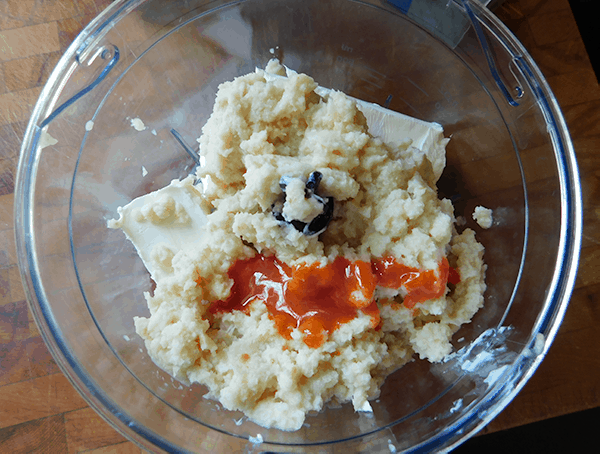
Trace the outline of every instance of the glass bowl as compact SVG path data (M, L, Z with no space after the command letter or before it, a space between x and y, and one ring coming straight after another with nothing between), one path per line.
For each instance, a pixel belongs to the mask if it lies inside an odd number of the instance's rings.
M580 187L573 147L560 109L542 74L522 46L494 15L478 2L306 0L187 1L123 0L115 2L80 33L57 65L36 103L22 146L15 203L15 227L20 269L30 306L44 338L59 365L88 403L118 430L146 449L185 452L389 452L448 450L477 432L506 406L535 371L556 334L573 287L580 247L581 221ZM319 84L424 120L440 122L451 139L447 149L447 166L440 181L440 195L454 200L457 216L462 216L486 248L487 285L484 308L452 338L456 353L440 364L416 360L388 377L370 414L356 413L349 404L310 415L299 432L263 428L203 397L206 390L200 385L183 386L154 365L134 329L133 316L149 314L142 292L152 291L152 281L134 249L121 232L105 228L108 220L116 217L116 208L193 171L194 163L170 131L175 129L184 143L193 145L210 113L219 83L262 67L274 56L293 70L310 74ZM494 225L486 231L477 227L470 215L478 204L494 209Z

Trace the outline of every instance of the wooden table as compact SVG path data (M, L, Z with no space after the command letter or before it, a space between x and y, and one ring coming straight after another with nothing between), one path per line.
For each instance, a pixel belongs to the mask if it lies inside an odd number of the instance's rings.
M69 452L118 453L140 452L139 448L117 433L90 409L61 373L45 346L27 307L17 268L13 232L13 190L20 144L29 115L44 83L59 57L76 35L111 0L1 0L0 5L0 452ZM581 171L585 223L580 267L575 289L562 326L546 358L534 376L511 404L482 431L488 433L600 406L600 294L600 128L600 89L567 0L507 0L497 12L528 49L541 68L559 101L570 129Z

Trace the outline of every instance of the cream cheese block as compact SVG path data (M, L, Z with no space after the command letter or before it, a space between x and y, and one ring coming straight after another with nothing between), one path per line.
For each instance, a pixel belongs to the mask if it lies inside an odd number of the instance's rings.
M170 185L151 193L138 197L125 206L118 208L119 219L108 221L108 228L122 229L128 239L132 242L144 264L154 279L159 278L164 271L165 256L172 257L180 251L189 249L198 241L207 222L207 218L202 209L203 202L201 192L194 184L194 176L189 176L183 180L173 180Z
M349 96L365 116L370 134L381 139L386 144L393 147L410 140L411 146L423 151L432 164L436 182L442 173L446 163L445 158L445 148L450 139L443 136L443 126L435 122L429 122L406 115L383 107L377 104L368 102ZM319 86L314 92L325 99L332 90ZM284 77L282 76L265 72L265 77L267 81ZM287 76L296 72L286 67Z

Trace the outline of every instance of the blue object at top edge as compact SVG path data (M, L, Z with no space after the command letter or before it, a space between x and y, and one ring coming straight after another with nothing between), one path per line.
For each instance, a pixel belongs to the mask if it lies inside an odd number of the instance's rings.
M407 14L413 0L387 0L388 2L389 3L395 6L401 10L404 14Z

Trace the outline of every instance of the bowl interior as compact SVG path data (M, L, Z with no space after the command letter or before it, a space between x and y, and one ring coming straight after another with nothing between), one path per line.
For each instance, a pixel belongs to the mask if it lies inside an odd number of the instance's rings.
M394 7L347 1L250 1L174 7L158 1L129 2L129 10L120 10L111 30L100 32L91 47L120 50L120 62L94 90L67 109L48 126L48 133L58 141L38 154L33 172L35 193L31 200L35 236L34 259L43 289L42 314L66 366L89 381L84 385L102 398L104 415L126 423L134 432L158 445L197 449L199 424L216 438L231 436L234 444L260 433L264 441L290 446L333 442L364 443L368 437L391 439L398 448L406 448L443 435L453 427L485 405L494 406L491 390L515 379L543 317L551 308L547 298L554 283L561 228L560 187L550 128L556 128L541 109L525 75L514 68L514 56L501 30L488 22L485 31L497 62L501 78L526 90L517 107L509 106L491 74L472 29L467 30L464 11L452 4L457 29L443 35L440 28L426 29ZM417 359L388 377L370 415L355 413L349 404L309 416L302 430L292 433L262 428L204 398L205 387L178 383L153 364L133 326L133 316L150 314L142 292L151 292L154 286L135 250L120 231L106 229L106 222L116 217L117 207L193 172L194 163L170 132L173 128L193 147L211 111L218 84L263 66L274 56L294 70L311 75L319 84L424 120L440 122L451 140L447 148L447 166L439 183L439 195L453 200L456 212L486 247L487 285L484 308L453 337L453 344L464 353L443 364L431 364ZM55 107L97 76L106 61L99 57L88 65L72 65L68 82L53 97ZM494 226L487 231L477 227L470 215L478 204L494 210ZM475 370L463 366L485 350L498 352L495 365ZM138 117L146 126L140 131L131 125ZM479 350L466 348L479 337Z

